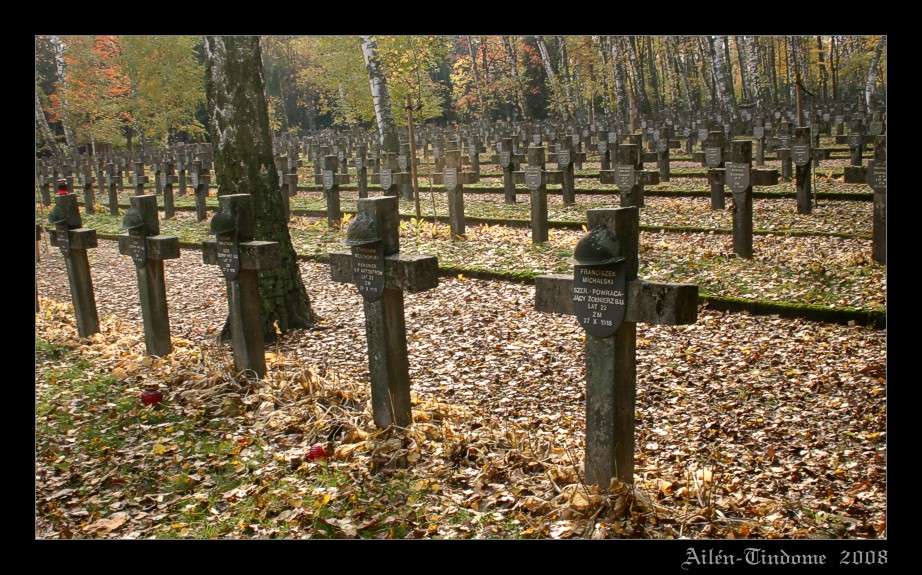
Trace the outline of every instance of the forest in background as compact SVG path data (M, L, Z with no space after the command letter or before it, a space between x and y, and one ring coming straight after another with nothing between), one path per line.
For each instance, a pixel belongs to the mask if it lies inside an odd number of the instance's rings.
M714 113L737 117L740 109L770 110L795 107L798 83L814 104L850 112L886 110L886 36L566 36L262 36L261 45L272 130L298 133L333 128L376 128L376 112L369 84L369 54L386 80L392 116L398 126L407 122L404 107L409 95L416 122L438 124L504 119L522 120L543 119L626 122L634 128L641 117L655 121L692 114ZM118 149L147 150L182 142L208 142L204 84L204 57L201 36L35 36L35 82L36 152L43 155L73 155L103 142Z

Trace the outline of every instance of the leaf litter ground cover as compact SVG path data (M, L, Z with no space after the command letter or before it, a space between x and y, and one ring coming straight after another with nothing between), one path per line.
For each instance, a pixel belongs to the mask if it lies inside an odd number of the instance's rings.
M223 279L191 249L165 264L174 351L164 358L146 357L132 262L106 240L89 255L103 332L86 340L77 339L62 257L54 248L43 254L36 271L42 310L36 317L36 536L40 538L220 538L339 537L400 538L869 538L886 536L886 332L871 329L701 310L696 325L673 327L639 326L635 494L620 485L602 490L581 487L584 423L583 334L572 318L533 311L534 287L515 283L447 278L433 291L405 296L415 424L406 429L374 430L368 406L367 364L361 299L353 288L330 282L328 265L307 261L300 264L315 310L323 319L315 329L288 333L267 348L269 375L257 382L233 373L231 350L214 342L227 313ZM160 406L142 407L139 396L142 383L159 382L167 397ZM315 442L326 445L331 457L306 462L305 454Z

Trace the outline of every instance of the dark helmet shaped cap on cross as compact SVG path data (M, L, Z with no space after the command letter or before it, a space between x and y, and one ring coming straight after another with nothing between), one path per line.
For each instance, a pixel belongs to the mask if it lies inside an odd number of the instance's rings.
M355 246L366 245L381 241L381 238L373 220L363 215L359 215L349 226L347 230L345 244L349 246Z
M210 223L210 229L209 234L216 235L227 233L233 231L236 227L236 223L233 217L229 212L219 211L213 217Z
M573 258L568 259L568 263L583 265L603 265L625 261L626 258L622 255L621 247L614 235L606 228L600 227L592 230L581 238L574 249Z

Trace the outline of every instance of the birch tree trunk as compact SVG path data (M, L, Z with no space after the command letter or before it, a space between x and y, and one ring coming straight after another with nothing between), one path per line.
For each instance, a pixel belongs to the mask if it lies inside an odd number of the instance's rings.
M609 39L611 46L613 79L614 78L618 109L621 110L621 116L622 120L626 119L625 112L629 112L629 106L631 106L625 85L624 71L619 42L619 38L615 37L610 37Z
M256 239L279 243L281 267L259 272L259 286L264 332L268 342L275 339L275 323L281 331L308 327L316 321L300 272L285 217L279 182L272 151L272 143L259 38L255 36L206 36L204 43L206 62L205 88L211 122L211 136L218 195L245 193L251 195L256 224ZM227 323L221 337L230 332Z
M399 153L399 143L396 122L394 118L385 75L377 53L377 48L373 36L359 36L362 43L362 51L375 111L378 126L380 134L380 141L384 151L394 153Z
M748 61L748 74L751 96L758 109L762 109L764 103L763 96L762 82L759 70L759 61L755 37L744 37Z
M62 124L65 136L65 141L72 157L76 157L76 143L70 118L68 101L69 91L66 66L64 58L65 44L59 36L50 36L50 41L53 46L54 50L56 70L60 84L59 89L62 114Z
M631 129L636 129L639 124L639 119L644 109L648 108L644 86L644 82L641 64L637 54L635 37L631 36L625 42L630 63L633 86L634 100L633 98Z
M526 100L521 78L518 72L517 55L515 49L514 42L511 36L502 36L507 63L514 81L517 102L520 112L524 120L530 120L532 116Z
M555 103L555 108L559 114L565 110L565 103L561 102L559 84L558 86L557 76L554 71L547 47L543 37L539 36L535 36L540 55L548 78L549 87Z
M726 88L725 78L724 45L725 36L708 36L708 44L709 44L716 95L719 105L719 109L723 112L729 111L730 104Z
M735 36L735 41L738 64L740 69L741 91L741 99L748 103L752 103L752 92L750 84L750 74L747 68L747 62L744 55L745 49L745 37L741 36Z
M865 104L869 113L872 109L871 101L877 79L879 67L883 49L886 45L887 36L882 36L875 49L869 69L867 79L865 86Z
M58 160L62 159L60 150L55 140L54 135L48 123L40 100L38 83L36 83L35 92L35 122L42 139L53 155Z

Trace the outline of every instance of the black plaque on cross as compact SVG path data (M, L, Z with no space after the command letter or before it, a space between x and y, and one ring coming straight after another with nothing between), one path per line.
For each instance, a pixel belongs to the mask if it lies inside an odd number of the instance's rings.
M608 151L608 142L604 140L600 140L597 145L598 152L603 155Z
M458 179L458 171L456 167L445 167L443 173L443 184L447 190L451 191L457 189Z
M746 163L725 163L725 178L727 186L734 192L742 192L750 186L750 165Z
M707 140L708 134L708 130L705 128L699 128L698 131L698 140L703 141Z
M560 149L557 154L558 164L560 166L567 166L571 163L570 150L566 149Z
M66 222L60 222L55 224L55 228L57 235L58 247L64 257L67 258L70 256L70 240L69 229Z
M616 165L615 172L616 183L620 192L629 192L634 187L636 178L635 169L634 165Z
M511 151L500 151L498 154L499 159L499 163L502 168L508 168L511 164Z
M850 148L857 148L861 147L862 143L862 135L858 132L850 132L847 137L847 143Z
M524 167L524 175L526 186L530 190L535 191L540 188L542 179L542 171L540 166L535 166L529 165Z
M128 230L128 236L127 247L128 253L135 265L136 269L141 269L145 266L147 258L147 253L146 230L142 227Z
M713 146L705 148L705 155L706 163L708 167L713 168L719 167L723 160L722 155L722 148L717 146Z
M784 149L785 148L791 148L791 135L781 135L778 137L779 143L779 147Z
M408 165L408 160L406 156L401 155L397 157L397 161L398 167L401 172L406 172Z
M355 245L351 246L352 256L352 263L353 281L364 300L369 303L377 301L383 295L385 287L385 268L383 242L379 241L362 245Z
M216 247L217 265L226 279L232 281L238 277L240 270L240 253L239 244L236 231L226 233L216 234Z
M393 183L392 172L390 168L385 168L381 167L379 175L379 180L381 188L386 191L390 189Z
M881 121L871 121L869 124L868 133L873 136L881 135L883 132L883 125Z
M811 151L809 143L799 143L791 145L791 158L795 165L800 166L805 166L810 162L811 156Z
M887 166L885 160L872 160L868 162L867 173L867 183L875 192L882 193L886 193L887 187Z
M333 189L335 184L334 179L334 174L332 170L323 170L322 175L323 173L323 183L324 189L328 191Z
M607 337L613 335L624 320L626 309L626 286L625 261L603 265L574 265L573 300L574 311L580 324L587 333L596 337Z
M765 130L764 126L756 126L752 128L753 137L757 139L762 139L764 136L764 130Z

